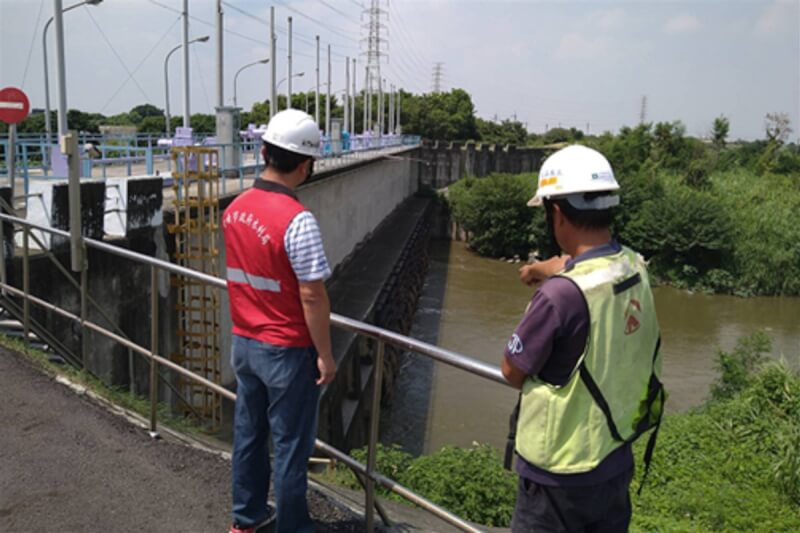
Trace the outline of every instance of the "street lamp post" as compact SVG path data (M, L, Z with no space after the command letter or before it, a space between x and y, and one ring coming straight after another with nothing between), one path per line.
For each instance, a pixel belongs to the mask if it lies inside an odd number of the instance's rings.
M271 60L268 58L260 60L252 62L247 64L243 66L237 70L234 77L233 90L233 103L235 108L237 105L237 79L240 72L249 67L254 66L260 64L266 64Z
M169 95L168 72L168 62L171 55L175 52L183 47L183 44L179 44L172 49L168 53L165 58L164 65L165 100L165 112L166 138L170 137L171 132L170 121L170 100ZM197 42L204 42L208 41L210 37L207 35L198 37L188 41L188 45Z
M304 72L300 72L296 74L294 74L290 77L286 77L282 79L276 84L276 88L275 89L277 95L277 91L282 83L287 81L287 79L290 80L291 78L295 78L304 76ZM275 110L279 112L279 108L277 100L275 103L276 105ZM292 107L290 104L287 104L287 109ZM291 97L290 93L289 95L289 99Z
M46 140L45 144L49 146L52 137L51 114L49 94L49 74L47 54L47 32L55 17L51 16L45 24L42 36L44 75L45 109L45 120ZM101 3L103 0L85 0L60 10L63 13L84 5L91 5L95 6Z

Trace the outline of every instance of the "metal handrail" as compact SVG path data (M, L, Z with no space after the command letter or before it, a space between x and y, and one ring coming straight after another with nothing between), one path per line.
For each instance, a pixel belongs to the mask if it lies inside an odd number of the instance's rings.
M366 524L368 532L373 530L374 506L385 519L384 513L375 499L374 483L381 485L464 531L481 532L476 527L432 502L375 471L376 450L382 379L383 356L385 343L422 354L449 365L501 384L509 386L498 367L468 357L391 331L331 312L331 325L378 341L374 365L372 413L370 425L367 465L362 464L350 456L319 439L315 441L316 448L321 452L340 461L357 473L366 476ZM151 412L150 429L151 435L157 435L156 407L157 403L157 387L153 386L156 365L162 365L210 389L231 401L235 401L236 394L158 354L158 322L157 269L197 280L227 291L227 283L223 279L173 264L167 261L144 255L105 242L83 237L83 242L87 246L151 266L151 349L146 348L86 319L30 294L28 261L29 257L28 236L33 229L69 238L68 232L27 221L10 215L0 213L0 221L21 225L23 229L23 289L21 290L6 283L5 268L1 271L0 289L24 298L24 317L26 332L30 314L28 302L34 303L99 333L148 358L151 363ZM0 263L5 264L4 247L0 245Z

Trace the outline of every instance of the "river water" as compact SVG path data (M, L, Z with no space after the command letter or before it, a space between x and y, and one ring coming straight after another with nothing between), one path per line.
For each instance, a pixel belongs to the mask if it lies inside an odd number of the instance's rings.
M784 355L792 365L800 366L800 298L742 298L696 294L660 286L653 291L662 333L663 379L670 394L667 411L683 411L704 401L716 376L715 363L717 349L731 350L740 336L764 329L771 336L775 353ZM504 345L520 318L532 294L532 290L520 284L517 273L519 266L480 257L466 249L464 243L453 241L432 241L430 265L411 336L496 365L500 364ZM394 400L382 415L382 439L384 443L397 443L414 454L431 453L446 445L468 446L475 442L488 443L503 449L508 429L508 415L516 400L516 393L511 389L417 355L409 353L404 360Z

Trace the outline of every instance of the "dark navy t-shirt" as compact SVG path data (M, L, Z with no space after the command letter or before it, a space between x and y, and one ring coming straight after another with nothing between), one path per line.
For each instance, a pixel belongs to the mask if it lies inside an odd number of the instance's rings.
M557 385L566 384L586 346L590 322L587 304L581 291L571 280L561 277L553 277L543 282L535 293L527 310L508 343L505 350L505 356L515 368L527 374ZM630 445L623 445L610 454L593 471L577 474L555 474L536 467L518 456L517 469L520 476L543 485L567 487L599 484L633 468L633 457ZM566 270L570 269L575 263L589 259L618 253L622 247L613 239L609 243L594 248L567 261Z

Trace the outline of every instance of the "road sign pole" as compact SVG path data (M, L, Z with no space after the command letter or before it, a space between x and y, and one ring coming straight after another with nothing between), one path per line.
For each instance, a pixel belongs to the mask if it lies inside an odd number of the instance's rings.
M15 175L16 173L15 164L16 146L15 148L16 138L16 124L11 124L9 127L8 148L7 159L7 169L9 178L9 182L11 191L12 203L13 205L13 198L15 195Z

